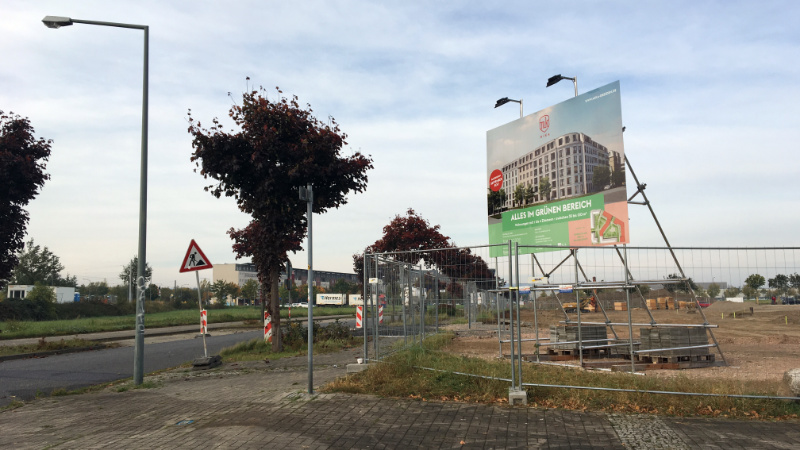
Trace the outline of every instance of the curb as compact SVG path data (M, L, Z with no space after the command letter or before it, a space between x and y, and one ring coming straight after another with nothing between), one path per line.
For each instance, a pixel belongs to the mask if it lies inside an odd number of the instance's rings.
M63 354L76 353L86 351L99 350L107 348L109 347L103 344L97 345L85 347L79 347L56 350L45 351L29 353L25 353L10 355L0 356L0 362L22 359L51 356L59 354Z
M60 354L65 354L104 349L109 346L103 344L92 346L55 350L0 356L0 362L22 359L50 356ZM167 336L172 335L193 333L197 330L163 330L149 333L145 332L145 337ZM131 336L123 336L86 339L95 342L107 342L131 339L135 339L135 330L131 330ZM314 317L314 321L341 319L353 317L350 315L339 315L337 316L328 316ZM208 325L209 330L224 328L229 324L238 323L242 323L242 321L237 321L233 322L225 322ZM290 320L292 322L307 322L307 317ZM244 329L260 329L260 327L241 327ZM283 326L285 320L281 320L282 324ZM184 327L187 325L181 325L178 327ZM285 322L290 323L287 318Z

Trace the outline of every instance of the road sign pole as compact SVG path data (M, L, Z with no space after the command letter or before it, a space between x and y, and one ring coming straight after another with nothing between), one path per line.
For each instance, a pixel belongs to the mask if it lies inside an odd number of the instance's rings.
M203 309L202 304L202 299L200 285L199 275L199 271L195 271L197 284L198 288L198 302L199 308L201 315L201 322L202 320L202 313ZM207 351L206 338L206 330L201 328L201 332L203 341L204 357L208 357Z

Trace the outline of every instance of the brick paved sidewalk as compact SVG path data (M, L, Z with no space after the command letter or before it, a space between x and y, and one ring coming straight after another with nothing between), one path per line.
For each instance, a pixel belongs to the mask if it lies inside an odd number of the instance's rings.
M243 363L204 373L173 371L156 377L148 376L145 381L156 381L158 387L120 392L109 389L96 393L41 399L0 414L0 448L266 448L701 448L800 448L800 426L795 423L748 422L665 418L654 416L631 416L453 403L389 399L361 395L333 394L306 395L307 377L304 356L267 363ZM333 355L315 355L315 384L320 385L345 374L344 363L353 361L360 351L356 349Z

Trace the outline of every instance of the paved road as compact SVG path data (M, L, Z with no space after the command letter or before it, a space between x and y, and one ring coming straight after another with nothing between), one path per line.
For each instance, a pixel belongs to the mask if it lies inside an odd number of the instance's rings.
M132 377L134 354L134 347L126 347L19 360L0 362L0 407L9 403L15 398L25 400L33 399L38 392L47 394L56 389L72 390L101 383ZM184 339L158 343L145 342L144 353L144 372L147 373L177 366L203 355L202 340L189 333ZM262 331L248 331L216 336L212 335L207 338L208 351L210 355L217 354L222 348L260 336Z
M265 362L230 363L208 372L173 370L147 379L156 381L154 388L122 391L111 389L80 395L39 399L15 409L0 412L0 448L29 449L54 448L78 449L93 448L238 448L388 449L427 448L658 449L800 449L800 425L796 422L771 422L673 418L660 416L609 414L575 411L388 398L327 392L311 397L304 393L307 384L306 357L294 357ZM358 348L315 358L314 382L317 386L345 375L345 366L361 354Z

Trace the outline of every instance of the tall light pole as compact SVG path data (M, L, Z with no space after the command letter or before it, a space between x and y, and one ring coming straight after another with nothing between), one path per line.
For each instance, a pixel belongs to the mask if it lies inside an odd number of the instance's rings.
M307 201L307 234L308 258L308 309L307 330L308 346L307 350L308 368L308 394L313 394L313 341L314 337L313 332L313 306L314 302L313 291L313 269L312 236L313 198L313 184L308 184L305 188L301 187L299 191L300 200Z
M146 228L147 206L147 159L148 137L148 84L149 62L149 26L109 22L82 20L56 16L47 16L41 21L49 28L58 28L72 25L76 23L103 26L143 30L144 34L142 119L141 136L140 193L137 281L136 314L136 328L133 377L135 385L140 385L143 380L144 314L144 301L146 265Z
M559 74L553 76L548 79L546 87L549 87L557 83L562 80L569 80L573 81L575 95L577 98L578 94L577 77L566 77Z
M494 108L498 108L498 107L510 102L515 102L520 104L520 118L524 117L523 116L523 101L522 99L518 100L509 99L508 97L504 97L502 98L497 100L495 105Z

